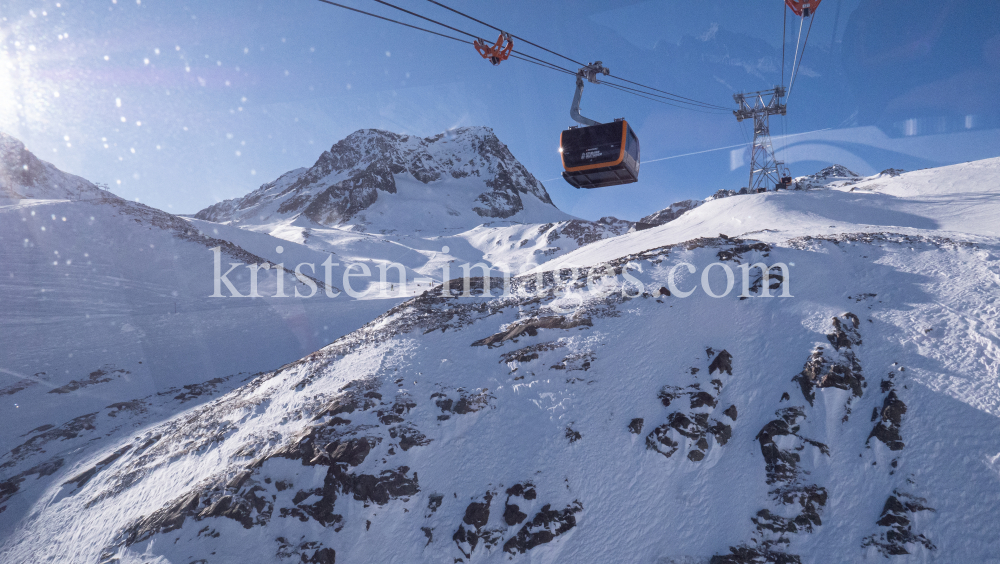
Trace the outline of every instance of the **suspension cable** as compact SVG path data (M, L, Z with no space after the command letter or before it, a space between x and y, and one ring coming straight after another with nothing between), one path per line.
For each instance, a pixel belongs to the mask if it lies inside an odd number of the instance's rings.
M384 0L373 0L376 2L424 20L441 26L477 40L482 39L478 36L416 13L393 4ZM560 67L549 62L527 54L520 51L512 51L512 54L517 54L521 55L520 57L514 56L522 60L530 60L541 66L546 66L566 73L575 74L571 70Z
M784 83L785 57L786 37L787 15L787 7L782 4L783 18L782 43L781 75L781 79L780 83L783 87Z
M414 29L427 32L438 36L458 41L464 44L468 44L465 40L454 37L427 29L402 22L389 18L368 12L328 0L317 0L323 3L335 6L390 22L405 26Z
M682 106L669 102L677 102L676 100L655 94L618 84L606 82L599 82L598 84L617 89L625 92L634 94L641 97L675 107L703 113L720 114L732 112L728 109L722 109L725 111L708 111L694 107ZM712 107L707 110L716 110ZM653 96L653 99L647 96Z
M696 105L707 108L723 110L727 112L731 112L731 109L723 106L702 102L674 94L661 90L634 82L615 75L608 75L612 78L651 90L663 93L676 98L674 101L691 105Z
M476 22L487 27L489 27L499 32L503 32L503 30L464 13L434 0L427 0L430 2L438 6ZM529 41L519 36L511 34L512 37L564 59L582 67L584 64Z
M810 17L810 25L808 28L806 36L802 46L802 52L798 59L798 63L795 64L793 72L791 76L788 92L786 95L786 107L791 93L793 84L801 65L802 60L814 20L815 20L815 11ZM800 26L800 32L801 30L801 24Z
M674 99L618 84L602 82L600 84L649 100L679 108L704 113L723 113L708 110L723 110L728 113L728 108L696 101L626 80L612 75L616 79L674 96L683 100ZM319 0L320 2L407 27L466 44L467 41L459 38L348 6L329 0ZM576 72L520 51L512 51L510 56L551 70L576 77ZM383 0L375 0L376 2L475 39L480 39L478 36L400 7ZM578 64L578 62L511 34L511 36ZM460 14L465 15L433 0L429 0L436 4ZM683 106L671 102L688 105ZM465 16L478 22L470 16Z
M713 104L702 102L651 87L613 75L608 76L649 90L653 90L674 97L676 102L694 104L707 108L712 108L729 111L729 108ZM492 25L439 2L436 0L427 0L438 6L495 30L499 32L504 32L501 28ZM559 53L546 48L514 34L510 34L512 38L515 38L528 44L564 59L582 67L586 65Z

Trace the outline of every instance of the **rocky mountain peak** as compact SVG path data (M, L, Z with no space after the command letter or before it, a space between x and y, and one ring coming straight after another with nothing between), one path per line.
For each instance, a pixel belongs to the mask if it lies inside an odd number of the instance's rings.
M268 222L300 217L325 225L379 223L368 210L381 198L388 203L405 185L406 199L418 198L433 220L441 213L453 217L468 216L469 227L491 218L506 219L528 210L544 215L546 211L557 212L543 186L511 153L489 127L464 127L424 138L375 129L361 129L347 136L322 153L313 166L288 173L242 198L222 202L199 212L196 217L213 221L243 223ZM406 214L408 210L395 206L396 210L378 210L378 217Z

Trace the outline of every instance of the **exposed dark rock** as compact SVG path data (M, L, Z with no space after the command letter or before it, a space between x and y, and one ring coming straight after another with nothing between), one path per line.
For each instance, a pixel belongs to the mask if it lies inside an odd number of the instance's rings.
M572 443L577 441L581 439L582 435L578 432L569 427L567 427L565 431L565 435L571 444Z
M571 220L561 225L558 229L557 236L564 236L575 241L577 245L582 246L613 236L624 234L633 226L632 222L622 220L612 217L602 217L597 222L577 219ZM556 239L554 236L548 243Z
M696 409L705 406L712 407L716 407L716 399L709 392L703 391L692 392L690 396L690 409Z
M851 391L854 397L861 397L865 383L861 366L852 348L862 343L858 330L859 322L858 317L851 313L846 313L833 319L834 332L826 336L833 347L817 346L801 372L793 378L799 385L806 400L812 405L815 399L815 388L823 388L832 387Z
M76 483L76 488L80 488L89 481L92 477L115 461L128 451L132 449L132 445L129 444L122 447L107 457L98 462L93 466L64 482L65 486L71 483Z
M523 484L516 484L507 489L505 493L510 497L521 497L526 500L534 500L537 496L536 491L531 483L528 482Z
M404 452L416 446L425 446L433 441L415 429L408 427L403 427L398 430L399 442L399 446ZM392 435L392 431L390 431L390 435Z
M721 375L722 371L731 376L732 374L732 355L724 350L719 353L709 366L709 374L712 374L718 371Z
M519 524L524 521L527 517L526 513L521 512L519 506L515 504L508 504L505 505L505 509L503 517L508 526L513 526Z
M477 412L490 405L490 402L493 398L486 387L473 393L468 393L461 390L457 402L442 392L437 392L431 395L431 399L435 399L435 405L440 409L442 413L451 413L460 415Z
M737 419L737 409L735 405L731 405L730 407L726 409L723 413L727 416L734 421Z
M322 547L322 543L315 541L307 541L301 542L297 545L290 542L284 537L278 537L277 540L279 547L275 556L279 559L286 559L298 557L296 560L306 564L335 564L336 560L336 554L333 548ZM206 560L197 561L190 563L201 562L207 564ZM215 532L213 536L219 536Z
M82 380L73 380L65 385L49 390L48 393L69 393L88 386L109 382L116 378L129 374L129 371L122 369L108 369L102 368L90 373L86 379Z
M911 554L905 545L919 545L928 550L935 550L936 546L923 534L913 533L911 519L912 514L921 511L936 511L925 505L927 500L896 490L887 499L876 525L885 529L864 539L861 547L875 546L884 557Z
M873 437L884 443L891 450L902 450L905 445L902 440L900 431L901 427L902 417L907 412L907 406L898 397L894 389L885 398L882 409L873 413L873 418L880 416L880 420L873 428L866 443Z
M489 491L484 498L485 502L473 502L468 505L463 520L466 524L471 525L479 529L485 526L489 519L490 507L493 496Z
M443 501L443 494L432 494L429 496L428 507L429 511L432 513L436 512L441 505Z
M550 505L546 505L535 515L533 519L522 527L515 536L509 539L503 546L504 551L512 554L517 553L522 554L535 547L552 541L558 536L563 534L575 527L576 523L575 514L582 510L583 506L578 500L560 511L552 510Z
M592 321L586 317L576 317L550 316L524 320L513 324L506 330L472 343L474 347L483 345L492 346L508 340L514 339L523 334L535 337L538 329L568 329L585 326L589 327L593 325Z
M688 211L697 207L705 202L698 200L685 200L680 202L677 202L666 208L657 212L641 218L635 225L634 230L639 231L662 225L676 219Z
M62 467L65 462L63 458L59 457L54 457L43 462L0 482L0 513L7 508L4 505L13 495L19 491L21 483L29 476L36 475L40 478L46 476L52 475Z
M527 346L517 350L504 353L500 356L500 363L519 362L523 363L538 359L541 353L566 347L565 343L561 343L553 341L551 342L541 343Z
M464 555L469 559L482 539L485 547L489 548L499 542L499 532L484 530L489 520L491 502L493 498L493 492L486 492L482 502L472 502L467 506L463 521L453 536L453 540Z
M849 312L833 318L834 332L827 337L831 344L838 350L851 347L862 344L862 340L858 331L860 324L859 318L854 314Z
M390 499L417 494L419 491L417 473L414 471L412 478L405 475L409 472L409 467L404 466L394 469L381 471L378 476L370 475L350 475L341 473L338 477L344 492L353 494L356 500L375 503L379 505L385 505ZM331 470L338 467L332 466Z
M0 466L0 469L12 467L29 456L41 452L44 446L51 441L73 439L88 431L94 431L98 412L95 412L79 416L59 426L50 428L39 434L33 436L23 443L10 450L10 459Z
M768 485L778 482L791 482L798 474L799 454L793 450L784 450L778 447L773 438L780 436L795 436L804 443L818 448L825 454L829 455L829 449L823 444L813 440L802 437L797 434L799 428L797 422L805 416L801 408L789 407L775 412L781 418L773 420L765 425L755 438L759 441L762 454L765 461Z
M629 431L634 434L641 434L642 429L644 421L643 418L636 418L632 419L628 427Z
M722 555L715 555L709 560L710 564L801 564L801 560L799 556L779 551L772 550L768 547L738 546L740 547L730 547L730 554Z

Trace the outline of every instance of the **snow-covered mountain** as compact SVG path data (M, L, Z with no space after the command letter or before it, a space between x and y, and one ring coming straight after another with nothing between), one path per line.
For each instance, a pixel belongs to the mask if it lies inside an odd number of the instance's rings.
M0 537L4 538L50 484L52 472L147 425L235 387L255 373L274 369L313 351L360 326L399 302L401 298L367 301L326 299L321 289L317 299L213 299L213 248L218 249L220 263L273 264L321 263L329 255L264 234L233 229L231 233L209 228L201 230L191 221L124 199L36 158L17 141L4 136L0 164L0 335L0 429L0 483ZM274 268L259 273L258 291L271 297L277 292ZM247 295L251 283L248 269L242 268L228 276L237 291ZM284 271L286 294L310 292L290 271ZM35 467L48 469L25 480L23 471ZM322 267L311 278L322 289ZM333 284L339 286L341 269L337 268Z
M427 138L421 138L379 130L360 130L339 141L321 155L312 167L293 170L243 197L218 203L196 213L195 218L218 222L265 224L301 217L324 226L352 225L356 229L379 232L412 231L440 232L445 229L469 229L492 219L515 219L523 223L545 223L569 218L553 205L543 185L523 167L488 127L465 127Z
M626 233L634 224L611 217L590 221L572 217L554 206L543 186L523 167L488 127L466 127L423 139L379 130L361 130L340 141L323 153L312 167L293 170L241 198L221 202L195 214L193 223L203 229L239 235L233 228L267 234L335 256L339 260L364 264L372 269L389 261L405 267L407 284L417 295L427 288L420 281L440 282L445 264L482 263L516 273L597 240Z
M414 298L297 362L253 378L241 388L105 447L84 461L57 467L27 461L15 466L23 484L50 475L51 485L0 549L2 561L133 562L558 562L761 563L890 561L903 562L986 562L1000 553L996 528L1000 515L1000 330L996 314L1000 290L1000 158L813 190L733 196L709 201L660 226L596 241L515 280L507 296L462 298L457 281ZM762 261L771 278L749 267Z

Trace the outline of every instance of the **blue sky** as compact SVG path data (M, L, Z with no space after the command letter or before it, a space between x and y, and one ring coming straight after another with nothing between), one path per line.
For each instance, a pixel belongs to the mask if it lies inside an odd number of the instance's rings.
M640 135L644 163L638 184L587 191L574 190L559 177L558 135L571 121L568 114L574 79L515 59L493 68L467 46L309 0L184 2L161 0L5 0L0 15L0 129L22 139L38 156L93 181L107 183L114 193L177 213L191 213L222 199L240 196L294 168L310 166L324 149L359 128L377 128L424 136L465 125L488 125L545 185L560 208L591 220L608 214L633 220L685 198L704 198L719 189L746 185L745 131L731 115L700 113L669 107L600 86L588 85L583 98L584 115L603 121L625 116ZM796 176L835 162L866 174L890 167L914 169L1000 155L1000 120L995 105L1000 79L1000 6L974 1L824 0L818 11L785 119L771 121L776 146ZM618 76L715 104L731 105L733 91L765 89L780 82L783 3L776 1L551 2L452 0L448 4L579 61L601 60ZM422 0L397 0L397 4L489 39L496 33ZM416 23L412 18L368 0L341 0L345 4ZM790 61L799 23L789 16L785 58ZM518 43L515 48L558 63L556 57Z

